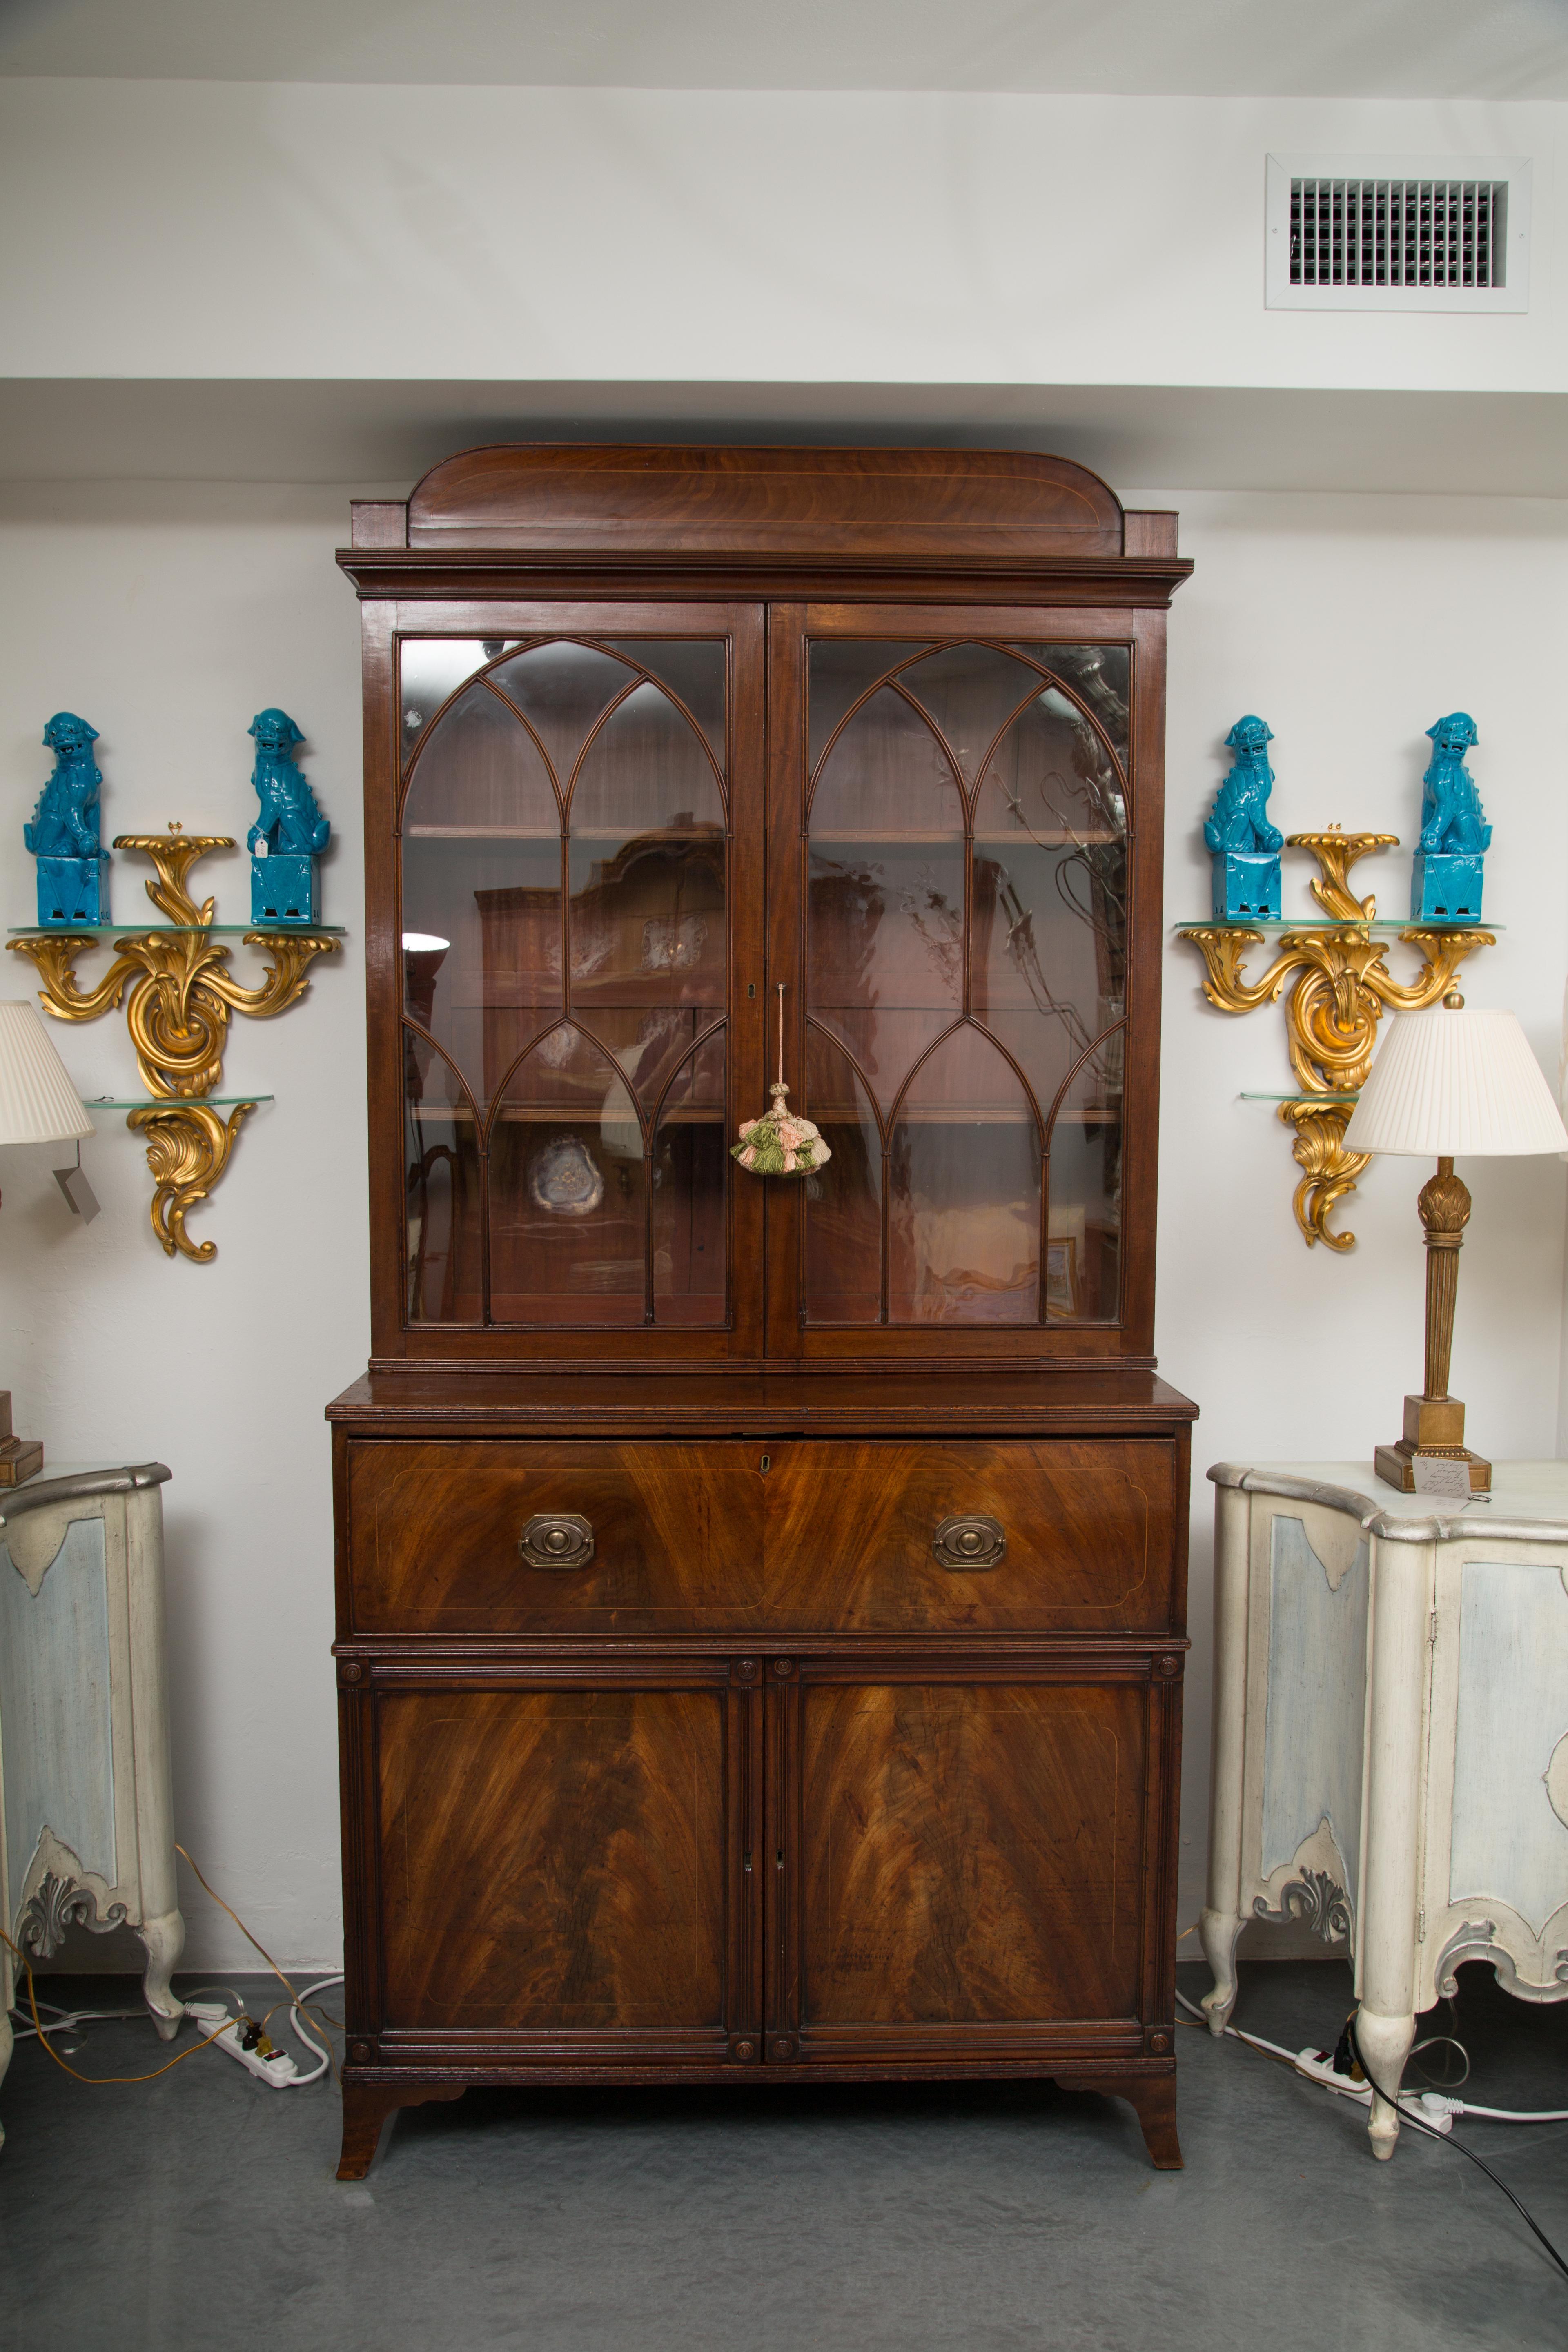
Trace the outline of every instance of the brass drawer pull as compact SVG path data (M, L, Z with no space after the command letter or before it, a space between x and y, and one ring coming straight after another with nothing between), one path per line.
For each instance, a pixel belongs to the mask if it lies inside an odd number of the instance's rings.
M530 1567L551 1570L574 1570L587 1566L595 1558L595 1545L592 1524L585 1518L574 1514L541 1514L531 1517L524 1528L518 1547L523 1559Z
M984 1515L965 1514L950 1517L939 1524L933 1536L933 1552L938 1564L950 1570L969 1571L990 1570L1005 1558L1007 1535L998 1520Z

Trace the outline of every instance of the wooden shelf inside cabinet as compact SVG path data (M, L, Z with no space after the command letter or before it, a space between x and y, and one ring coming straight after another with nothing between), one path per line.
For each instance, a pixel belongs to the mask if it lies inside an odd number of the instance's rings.
M1155 2163L1174 2165L1174 1901L1190 1413L1152 1374L1165 605L1185 574L1172 517L1132 513L1083 467L1030 454L554 446L477 449L435 468L406 500L361 505L343 563L364 613L373 1373L333 1409L345 1900L344 2178L363 2173L389 2108L478 2082L750 2082L1054 2076L1131 2099ZM788 1166L763 1177L735 1150L773 1100Z
M946 845L961 849L964 837L963 830L922 831L904 829L833 831L812 827L808 837L814 845L875 848ZM1110 831L1033 830L1016 827L1004 831L976 829L968 835L977 846L1067 848L1124 844L1125 835Z
M563 1102L552 1105L503 1105L489 1113L489 1125L571 1126L591 1121L596 1127L605 1115L602 1102ZM454 1104L437 1100L414 1105L411 1115L427 1120L447 1120L462 1124L485 1124L485 1116L471 1103ZM666 1106L660 1115L660 1125L722 1124L724 1114L721 1108L684 1105Z
M413 824L403 828L403 839L461 842L493 841L563 841L625 845L628 837L625 830L595 831L574 825L564 832L558 826ZM661 826L639 833L636 838L651 845L685 842L712 842L715 836L711 829Z
M918 1126L1008 1127L1036 1124L1032 1112L1012 1106L926 1105L900 1106L900 1121ZM555 1126L598 1122L605 1116L602 1102L562 1102L552 1105L504 1105L489 1115L489 1124ZM484 1123L484 1116L470 1103L453 1104L437 1099L414 1105L411 1115L427 1120L447 1119L459 1123ZM660 1125L723 1124L724 1112L716 1107L666 1106L660 1113ZM1058 1115L1058 1124L1094 1125L1118 1119L1118 1108L1073 1106ZM822 1118L848 1118L852 1114L849 1105L816 1105ZM1276 1097L1245 1097L1248 1099L1287 1099ZM254 1097L252 1101L271 1100L272 1097Z

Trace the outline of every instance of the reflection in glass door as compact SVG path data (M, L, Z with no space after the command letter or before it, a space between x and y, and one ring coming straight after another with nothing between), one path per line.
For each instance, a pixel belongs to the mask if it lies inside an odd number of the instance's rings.
M1122 1053L1126 1004L1130 654L1127 646L973 643L942 645L839 639L814 642L808 666L806 1106L832 1147L832 1160L806 1182L806 1318L816 1325L1028 1325L1114 1321L1120 1310Z
M408 638L402 641L400 679L405 785L401 821L407 1318L411 1323L721 1326L727 1318L725 1055L728 922L727 649L723 639L605 642L554 637L505 642Z

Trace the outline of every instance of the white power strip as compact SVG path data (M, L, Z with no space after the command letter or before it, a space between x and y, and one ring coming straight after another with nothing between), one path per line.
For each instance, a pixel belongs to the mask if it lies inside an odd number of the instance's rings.
M279 2091L297 2080L299 2070L293 2058L279 2049L266 2056L243 2047L240 2024L223 2005L187 2001L186 2012L215 2045L226 2051L258 2080Z
M1331 2059L1309 2048L1298 2053L1294 2062L1298 2074L1365 2106L1371 2106L1371 2085L1354 2084L1348 2076L1335 2072ZM1401 2092L1398 2102L1400 2109L1441 2136L1452 2133L1454 2104L1438 2092L1429 2091L1422 2093Z

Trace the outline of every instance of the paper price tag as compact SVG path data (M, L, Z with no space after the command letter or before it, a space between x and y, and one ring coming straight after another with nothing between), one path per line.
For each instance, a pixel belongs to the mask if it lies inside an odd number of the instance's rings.
M100 1206L88 1179L85 1170L79 1166L54 1171L55 1179L72 1211L82 1218L84 1223L89 1223L100 1213Z
M1416 1453L1413 1460L1415 1492L1464 1503L1472 1499L1468 1462Z

